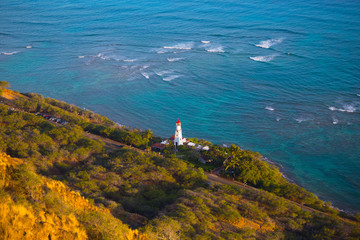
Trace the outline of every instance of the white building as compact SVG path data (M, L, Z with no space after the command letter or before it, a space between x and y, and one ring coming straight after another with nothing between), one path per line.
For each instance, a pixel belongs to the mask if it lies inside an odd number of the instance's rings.
M182 135L181 123L178 118L178 121L176 123L176 127L174 141L174 145L177 146L183 145L184 140L182 136Z

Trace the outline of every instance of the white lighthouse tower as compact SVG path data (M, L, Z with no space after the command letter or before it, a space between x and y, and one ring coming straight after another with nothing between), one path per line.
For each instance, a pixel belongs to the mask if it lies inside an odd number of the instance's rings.
M176 123L176 127L174 141L174 145L177 146L183 145L183 139L182 134L181 123L178 118L178 121Z

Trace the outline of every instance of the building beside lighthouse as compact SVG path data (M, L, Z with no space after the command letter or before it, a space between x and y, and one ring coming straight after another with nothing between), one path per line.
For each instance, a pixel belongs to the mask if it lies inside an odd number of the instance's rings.
M178 120L176 123L176 128L174 138L174 145L177 146L183 145L184 141L183 136L182 138L182 134L181 123L179 119Z

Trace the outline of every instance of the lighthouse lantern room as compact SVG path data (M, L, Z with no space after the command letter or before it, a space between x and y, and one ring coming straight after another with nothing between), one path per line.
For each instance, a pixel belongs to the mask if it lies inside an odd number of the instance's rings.
M183 140L184 142L182 135L181 123L179 119L178 120L176 123L176 128L175 132L174 145L177 146L183 145Z

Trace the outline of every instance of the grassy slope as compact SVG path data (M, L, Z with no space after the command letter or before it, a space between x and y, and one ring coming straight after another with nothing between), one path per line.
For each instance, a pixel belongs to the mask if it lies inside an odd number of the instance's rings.
M329 216L312 212L306 212L297 207L270 193L263 191L256 193L229 186L208 185L202 171L176 158L163 158L151 153L146 153L125 148L117 151L108 151L102 143L84 137L83 129L97 129L101 135L117 136L125 133L126 137L137 137L136 141L126 138L119 139L143 145L147 142L140 130L119 129L109 120L103 117L70 105L30 94L26 97L10 92L12 99L2 99L0 122L0 149L13 156L20 157L23 164L5 164L6 180L1 186L2 205L0 214L5 214L21 223L26 220L16 216L32 216L31 224L27 226L22 224L8 225L10 219L5 218L0 224L0 234L5 237L10 229L18 233L25 229L29 232L44 232L62 237L69 233L69 239L87 235L91 239L121 239L132 238L167 239L243 239L251 238L268 239L357 239L360 235L359 225L344 222L335 215ZM58 126L49 123L42 118L22 111L41 111L64 117L71 123L66 126ZM66 232L56 232L50 227L46 230L42 225L44 212L53 223L59 218L69 225L63 226ZM24 184L23 175L32 180L33 184ZM123 222L139 230L141 234L131 230ZM78 194L70 191L71 188L90 200L90 203ZM19 111L9 111L10 106L17 106ZM28 213L22 215L18 212L24 211L24 205ZM112 130L106 133L110 126Z

